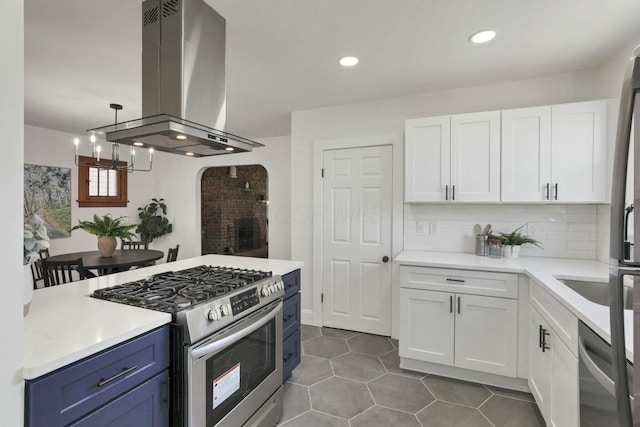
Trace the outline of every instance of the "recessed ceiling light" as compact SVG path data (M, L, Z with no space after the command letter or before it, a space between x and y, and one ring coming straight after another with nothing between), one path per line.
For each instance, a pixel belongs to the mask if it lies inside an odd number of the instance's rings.
M488 42L492 40L497 36L497 31L488 29L486 30L478 31L470 36L469 41L476 44L480 44Z
M339 59L339 64L345 67L350 67L354 66L358 64L359 60L357 57L351 56L346 56Z
M142 147L144 144L141 142L134 142L133 145L135 146Z
M187 136L183 135L178 135L177 134L176 139L181 140L186 140L187 138Z
M188 156L194 156L194 153L192 152L186 152L185 154Z
M228 151L234 151L234 148L232 147L226 147L225 150Z

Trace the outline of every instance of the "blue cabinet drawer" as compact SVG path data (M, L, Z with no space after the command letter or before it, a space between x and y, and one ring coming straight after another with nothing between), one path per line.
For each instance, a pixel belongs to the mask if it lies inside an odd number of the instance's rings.
M294 333L284 340L283 345L283 383L290 377L293 370L300 362L301 358L300 331L298 328Z
M283 298L286 299L299 292L300 288L300 269L293 271L282 276L282 278L285 288L285 293Z
M101 406L168 368L169 364L169 327L162 327L111 348L47 375L26 383L25 394L25 426L35 426L67 425Z
M289 298L284 301L283 306L283 337L286 339L292 333L300 327L300 309L301 297L300 293L296 293L296 294Z
M145 382L123 395L103 406L94 412L71 424L70 427L122 427L126 426L145 427L167 427L169 423L168 385L169 377L167 369L160 374Z

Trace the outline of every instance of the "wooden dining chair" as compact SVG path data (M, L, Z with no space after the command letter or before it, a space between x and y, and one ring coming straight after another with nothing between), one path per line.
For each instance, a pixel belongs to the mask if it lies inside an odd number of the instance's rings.
M34 289L38 289L38 282L44 281L43 271L42 266L42 260L49 257L49 249L44 249L39 251L39 260L30 264L33 280Z
M124 241L123 239L121 247L122 250L148 250L148 242L136 241Z
M64 283L72 282L75 280L81 280L86 278L82 258L70 261L50 261L46 258L42 260L42 265L44 284L45 287L55 286Z
M175 248L170 248L168 251L167 259L166 262L173 262L177 260L177 256L179 248L179 244L178 246L177 244Z

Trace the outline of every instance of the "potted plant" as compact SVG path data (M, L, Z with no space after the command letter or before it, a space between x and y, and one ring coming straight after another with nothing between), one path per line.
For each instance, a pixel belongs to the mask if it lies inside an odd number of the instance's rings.
M135 235L131 230L137 226L136 224L124 224L124 217L113 218L108 214L102 217L94 214L93 221L86 221L80 220L78 225L74 226L71 230L81 229L91 234L98 236L98 249L103 257L109 257L113 255L117 244L116 237L130 241Z
M542 249L540 242L530 237L523 235L520 231L525 227L523 226L519 227L510 233L498 233L498 237L504 246L504 258L518 258L521 246L524 244L533 244Z
M172 225L165 216L167 211L166 205L163 198L157 199L152 197L152 201L144 207L138 208L138 215L140 219L140 224L137 226L136 231L140 236L141 240L148 243L161 236L172 232Z
M31 264L39 260L39 251L50 248L49 239L44 222L35 212L31 221L25 221L24 227L23 244L23 266L24 270L23 287L23 315L27 316L31 302L33 293L33 276L31 268Z

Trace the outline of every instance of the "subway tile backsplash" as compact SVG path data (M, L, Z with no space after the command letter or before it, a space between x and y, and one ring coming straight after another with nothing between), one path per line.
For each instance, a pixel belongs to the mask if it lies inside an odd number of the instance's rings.
M473 226L477 223L483 227L487 224L491 224L495 232L510 232L516 228L525 225L523 232L540 241L543 249L530 245L523 245L521 256L532 256L589 259L596 259L608 262L609 226L609 205L564 205L560 204L538 205L519 205L499 204L491 205L451 204L436 205L426 204L404 204L404 250L417 250L474 253L475 249Z

